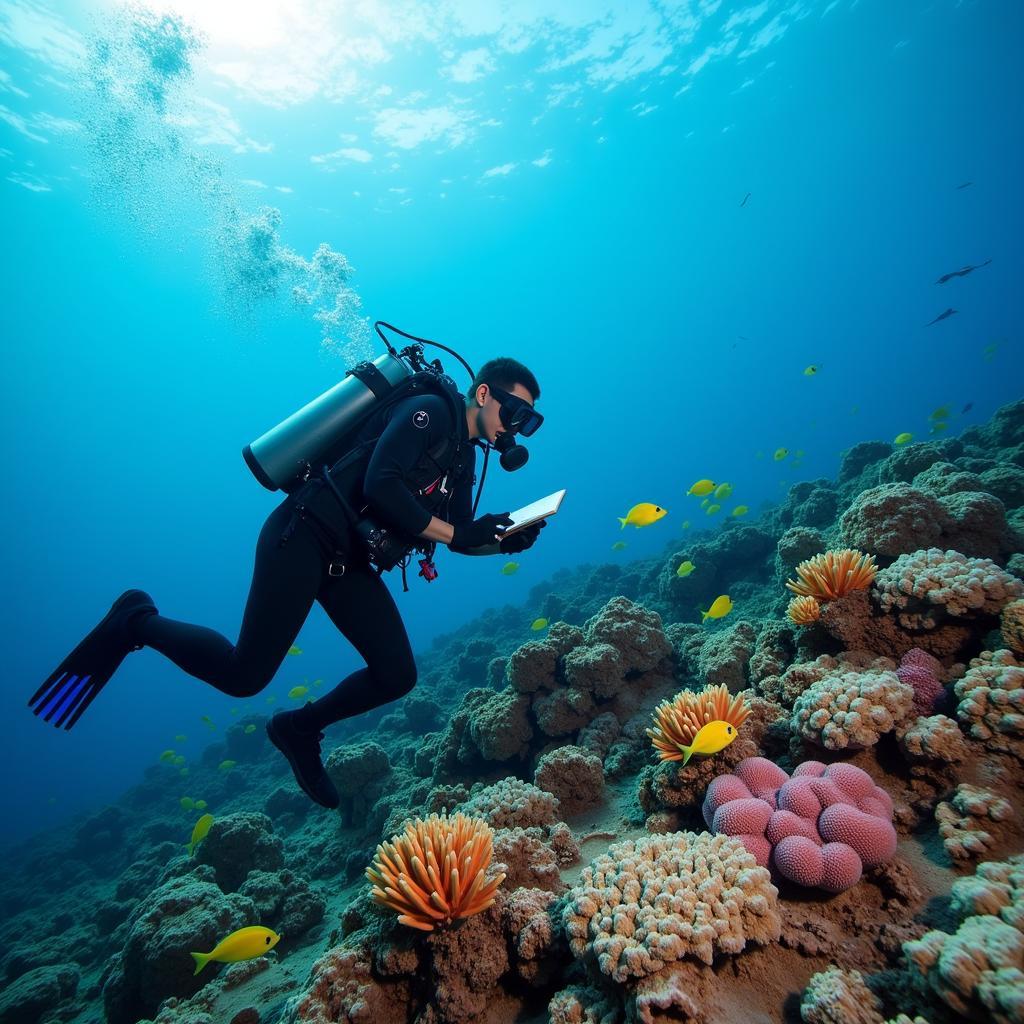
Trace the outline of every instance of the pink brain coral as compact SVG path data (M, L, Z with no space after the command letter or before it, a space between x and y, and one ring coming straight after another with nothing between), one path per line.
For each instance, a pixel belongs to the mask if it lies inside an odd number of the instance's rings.
M815 761L801 763L791 776L766 758L747 758L736 767L735 774L718 776L707 789L702 811L710 829L740 839L762 867L773 867L784 877L802 885L838 894L859 882L863 868L884 864L894 854L898 840L892 822L893 800L861 769L845 762L828 766Z

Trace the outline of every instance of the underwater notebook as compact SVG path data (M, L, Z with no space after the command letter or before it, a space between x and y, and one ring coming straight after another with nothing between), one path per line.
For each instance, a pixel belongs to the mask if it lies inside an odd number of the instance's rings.
M533 523L551 516L557 512L567 489L561 489L551 494L509 514L514 522L504 530L502 536L507 536Z

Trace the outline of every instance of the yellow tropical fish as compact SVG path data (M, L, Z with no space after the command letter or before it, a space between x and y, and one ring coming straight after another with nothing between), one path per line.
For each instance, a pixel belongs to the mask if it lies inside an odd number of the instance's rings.
M629 510L626 517L619 517L620 528L624 528L628 523L638 528L648 526L658 521L667 514L667 510L653 503L643 502L635 505Z
M248 926L237 930L217 944L211 953L190 952L196 963L194 975L198 974L209 961L232 963L253 959L266 953L276 945L281 936L270 929L262 926Z
M194 857L194 851L199 842L206 837L214 820L212 814L206 813L199 818L194 827L189 845L189 855Z
M313 687L318 687L322 685L323 681L322 679L317 679L312 683Z
M936 421L931 427L929 431L930 435L947 430L949 425L946 421Z
M895 436L893 443L896 445L902 445L907 443L912 440L913 434L909 432L902 432Z
M949 418L950 414L950 405L946 404L939 407L929 414L929 418L933 420L944 420Z
M309 692L309 687L302 685L298 685L291 688L288 692L288 697L294 699L299 699Z
M701 508L706 508L710 502L710 497L704 497L701 502L700 505Z
M710 494L715 488L715 483L709 479L702 479L695 482L686 494L698 496L704 496Z
M729 723L721 720L709 722L702 726L689 746L680 745L679 749L684 755L682 762L682 767L686 765L693 754L708 755L718 753L736 739L737 731L736 727Z
M689 529L691 524L689 520L684 520L682 524L682 529Z
M185 763L186 759L183 755L176 755L173 760L173 765L179 766Z
M548 619L544 618L536 618L531 625L531 630L535 631L539 631L545 628L548 624Z
M692 561L686 560L680 564L676 571L676 575L679 577L684 578L691 574L696 568Z
M177 742L182 743L187 741L187 736L184 734L178 734L174 737Z
M773 454L773 459L776 461L780 461L784 459L788 454L788 449L783 447L779 447Z
M204 800L196 800L195 803L195 809L204 810L207 806L207 802Z
M702 611L702 621L706 621L708 618L719 619L729 614L733 607L731 600L728 595L719 595L712 603L710 607L707 611Z
M287 653L289 655L299 655L303 653L301 649L298 646L292 645L289 649Z
M519 563L513 561L509 561L502 567L501 572L504 575L508 576L513 574L520 568Z
M745 515L749 512L749 508L744 505L738 505L732 510L731 515L734 517L739 517Z
M186 796L181 798L179 802L181 807L187 811L192 811L195 807L195 803L192 798Z
M225 759L218 766L219 770L224 771L230 771L237 763L235 760Z
M721 504L715 503L709 506L706 510L706 515L712 515L716 513L721 510Z
M820 367L812 364L806 367L803 372L804 375L809 377L814 376L819 372Z
M627 543L623 541L618 541L612 544L612 550L617 551L623 550L627 547Z
M212 730L216 728L215 724L212 719L209 715L203 715L200 720L205 724Z
M722 500L728 498L731 494L733 490L733 486L728 483L721 483L713 492L715 499Z
M173 763L176 755L174 749L168 749L163 751L159 758L160 761L166 763Z
M244 734L251 734L255 732L256 728L255 724L251 724L246 725L244 729Z

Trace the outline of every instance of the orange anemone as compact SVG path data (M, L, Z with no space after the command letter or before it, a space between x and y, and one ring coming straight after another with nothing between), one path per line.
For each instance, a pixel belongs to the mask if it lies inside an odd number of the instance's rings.
M492 857L493 832L486 821L459 813L452 816L432 814L426 819L417 818L407 824L404 832L377 846L374 862L364 873L372 884L372 900L397 911L399 922L416 929L429 931L483 911L494 902L496 890L507 875L500 873L488 881L485 876Z
M750 714L750 710L741 694L732 698L725 684L707 686L701 691L682 690L670 701L662 701L654 711L655 727L646 730L662 760L681 760L685 757L681 748L689 746L701 728L710 721L726 721L738 729Z
M816 598L811 596L799 596L791 599L787 608L787 614L791 621L798 625L808 625L816 621L820 618L821 611L820 606Z
M786 586L797 595L814 597L820 600L830 600L844 595L852 591L866 589L874 579L878 568L874 562L874 557L853 549L844 549L835 551L827 551L800 563L795 569L800 581L786 580Z

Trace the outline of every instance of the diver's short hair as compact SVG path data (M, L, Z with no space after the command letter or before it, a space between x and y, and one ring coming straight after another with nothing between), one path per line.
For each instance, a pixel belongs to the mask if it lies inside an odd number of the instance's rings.
M467 402L472 402L477 388L482 384L499 387L511 392L516 384L520 384L530 392L535 402L540 398L540 388L535 376L524 364L510 357L498 357L487 362L479 369L472 384L466 392Z

